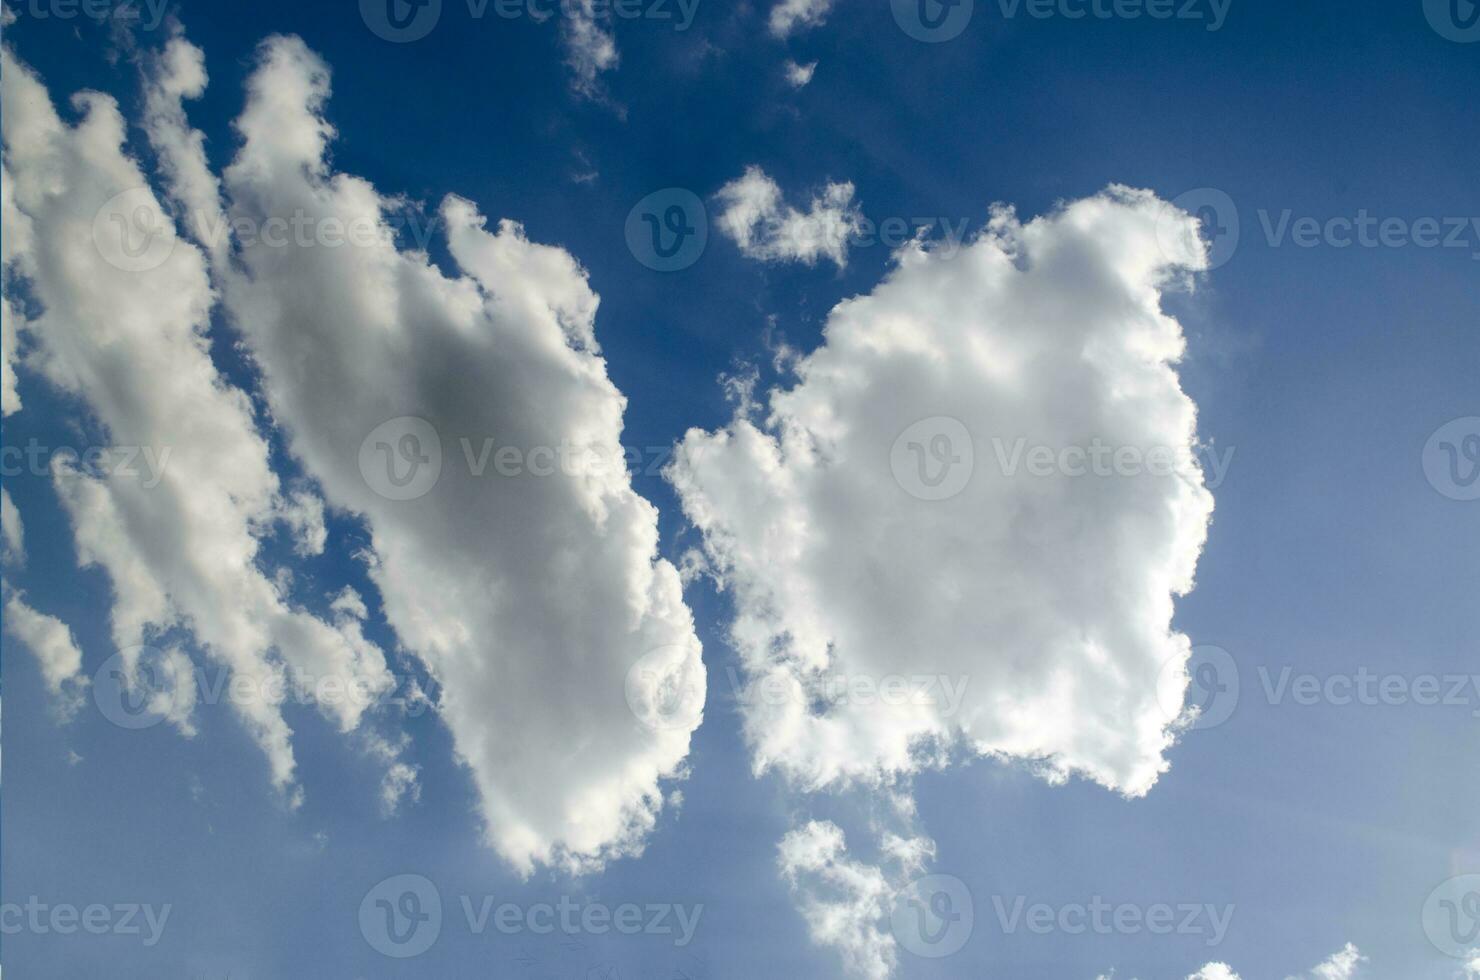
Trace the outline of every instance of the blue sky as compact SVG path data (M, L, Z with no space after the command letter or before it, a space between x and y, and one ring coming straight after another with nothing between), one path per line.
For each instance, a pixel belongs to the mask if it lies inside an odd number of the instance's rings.
M724 227L722 189L756 166L801 210L830 183L848 182L863 217L983 231L993 202L1012 204L1024 221L1121 183L1196 210L1212 187L1233 203L1215 218L1240 236L1212 241L1216 265L1157 298L1187 336L1177 371L1203 444L1226 461L1191 592L1175 600L1174 630L1234 663L1241 691L1227 720L1183 732L1164 754L1170 768L1138 799L1078 775L1056 786L1021 758L963 758L912 773L913 829L935 842L926 872L963 882L974 904L963 949L945 957L897 948L892 973L902 977L1184 978L1217 961L1244 977L1464 978L1466 961L1439 948L1430 897L1446 881L1480 873L1480 786L1474 772L1480 680L1440 704L1411 704L1421 678L1468 682L1477 671L1480 503L1465 497L1465 435L1480 436L1480 188L1475 179L1480 44L1419 0L1305 6L1233 0L1216 30L1212 4L1191 4L1189 18L1035 16L980 0L957 38L924 44L902 30L888 5L839 0L817 24L775 37L769 3L698 4L689 28L644 16L611 26L620 59L581 91L559 19L476 17L461 0L446 0L427 36L402 44L378 37L354 3L185 3L170 12L203 59L211 83L185 110L217 175L238 155L245 87L268 35L296 35L331 68L332 168L435 209L449 193L575 257L601 302L593 320L609 380L626 399L620 442L643 459L630 488L655 506L660 555L675 564L706 543L693 501L656 470L690 429L725 430L737 411L720 378L753 376L756 395L795 384L776 351L814 351L836 303L873 293L894 263L889 246L856 237L842 267L828 257L748 254ZM132 732L109 722L89 690L74 718L61 719L38 662L11 630L4 643L3 902L170 906L160 938L7 927L0 956L14 976L699 978L851 975L837 945L816 942L777 861L778 842L809 820L835 821L855 844L888 819L887 793L800 791L776 768L757 778L735 682L748 669L729 633L746 575L737 564L726 592L701 575L683 588L707 671L705 712L686 749L681 795L641 836L645 850L581 874L538 860L528 876L485 838L481 795L438 709L385 707L366 726L397 738L419 788L386 817L380 805L385 762L308 705L285 707L305 802L295 809L272 784L262 749L226 705L197 704L192 738L167 723ZM360 552L373 538L293 442L315 387L266 390L261 362L291 375L284 332L243 330L222 305L209 314L210 356L225 381L249 393L283 487L328 486L327 549L304 557L286 530L262 531L259 566L291 569L293 604L328 621L330 599L349 585L365 598L364 633L397 675L446 694L395 628ZM171 38L171 21L125 33L35 0L5 30L5 45L41 78L67 124L71 93L95 88L119 99L133 153L162 197L158 152L142 130L141 66ZM6 564L7 589L70 628L88 679L115 654L110 576L81 565L71 518L48 474L6 469L3 484L24 522L24 560ZM463 912L491 903L702 907L689 943L670 933L478 934ZM6 447L110 445L108 420L23 358ZM414 957L385 957L361 926L361 904L379 881L408 873L433 882L444 908L436 941ZM674 273L649 270L627 245L628 213L650 193L686 188L707 207L707 247ZM1226 930L1042 932L1002 921L1021 903L1230 910ZM1305 700L1276 686L1286 677L1387 677L1410 703L1343 703L1327 689ZM508 753L548 753L555 785L601 738L554 746L536 724L539 746L506 743ZM1362 215L1392 222L1389 243L1343 245ZM1310 973L1351 942L1366 959L1351 973ZM432 266L455 277L458 264L440 227L429 241ZM428 385L472 398L450 360ZM962 602L986 604L1012 585L977 580ZM585 595L543 595L552 616L587 605ZM1078 316L1094 291L1071 279L1061 293ZM5 288L35 312L39 288L14 277ZM164 635L210 669L189 629ZM817 66L800 89L784 79L786 61ZM1444 482L1441 442L1457 447L1456 480ZM1423 247L1426 217L1454 244ZM266 309L271 287L230 311ZM883 519L838 505L838 521ZM1044 403L1075 401L1068 390L1038 392ZM519 643L480 633L490 652ZM8 116L6 166L17 167ZM977 466L993 451L977 432Z

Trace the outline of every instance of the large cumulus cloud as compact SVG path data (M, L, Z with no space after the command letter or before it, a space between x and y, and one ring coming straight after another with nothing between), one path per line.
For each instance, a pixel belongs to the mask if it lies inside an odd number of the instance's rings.
M656 511L631 488L620 445L626 400L609 379L593 330L598 301L577 261L564 250L531 242L520 225L505 220L491 230L471 202L450 195L437 213L457 275L445 275L421 252L399 250L389 229L393 202L360 177L332 172L326 158L333 129L322 114L329 91L329 68L296 38L273 38L262 46L239 123L241 150L223 176L231 218L263 224L274 217L302 215L316 228L333 221L383 232L339 247L242 243L225 286L228 307L262 373L265 394L293 452L321 484L330 505L364 517L373 543L372 576L399 642L423 661L440 686L439 709L478 788L490 843L520 871L545 862L581 869L638 849L664 803L663 779L679 775L703 698L701 651L674 566L658 557ZM362 450L378 426L395 419L413 419L427 446L442 447L441 475L422 497L394 500L362 470ZM681 717L644 725L642 707L676 689L698 694ZM511 449L531 464L514 475L498 463L497 449ZM554 450L567 462L547 472L542 460Z
M1196 461L1196 411L1175 372L1185 346L1180 324L1161 310L1162 291L1207 264L1195 221L1144 192L1115 187L1026 223L998 208L985 234L957 254L916 242L896 255L897 266L871 293L842 302L829 314L822 346L794 363L795 382L743 406L719 432L689 431L669 472L717 579L734 597L730 636L746 668L743 717L757 772L777 771L804 791L903 786L912 774L960 752L1017 761L1058 782L1076 773L1130 797L1145 794L1165 770L1184 689L1189 640L1172 627L1174 599L1190 590L1214 503ZM949 696L949 684L965 683L964 696Z

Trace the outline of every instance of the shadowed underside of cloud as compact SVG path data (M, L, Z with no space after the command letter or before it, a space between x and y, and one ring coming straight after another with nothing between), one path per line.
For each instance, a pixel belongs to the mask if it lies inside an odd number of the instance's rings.
M505 220L492 233L470 202L448 196L438 215L460 275L449 279L423 253L398 250L387 218L392 202L361 178L331 172L326 160L332 129L322 114L329 92L329 68L294 37L264 42L237 128L243 145L223 179L231 219L263 222L275 215L304 214L310 223L369 224L380 231L372 242L341 248L275 248L263 242L240 244L223 282L227 306L261 371L263 391L293 453L320 484L330 505L365 518L375 552L370 573L399 642L422 660L440 686L439 710L478 786L489 842L521 872L548 862L579 870L637 850L664 803L661 780L679 775L702 704L703 672L700 649L674 566L657 557L657 512L632 490L625 466L506 476L475 468L485 438L530 455L553 446L618 461L625 399L609 379L593 333L598 300L576 261L563 250L529 242L520 226ZM390 499L366 479L361 451L377 426L397 418L415 418L441 447L445 462L434 486L417 499ZM686 716L655 727L641 724L632 707L659 700L675 687L699 694Z
M704 666L676 569L658 556L657 515L620 466L505 475L474 465L483 443L620 460L624 397L609 380L594 332L598 301L576 259L503 220L492 232L471 202L449 195L438 211L455 275L396 242L389 215L406 204L330 167L329 68L296 37L262 44L237 126L242 146L220 179L210 169L182 105L206 86L202 55L180 37L147 63L144 124L186 234L155 268L123 270L96 249L94 220L120 191L165 217L138 166L121 152L123 121L111 99L87 95L77 127L63 125L37 79L5 53L6 208L17 249L5 256L45 312L8 317L33 347L20 361L84 401L115 443L171 446L173 461L159 487L76 473L56 474L84 561L104 567L114 584L113 635L120 648L172 627L189 628L205 651L248 677L348 675L376 687L388 679L383 655L361 635L364 603L344 596L325 621L294 607L257 559L264 527L287 525L305 554L325 549L323 505L363 519L371 537L370 574L395 637L438 682L438 708L477 787L489 843L522 873L544 863L582 871L640 849L683 765L703 708ZM1187 638L1171 629L1174 599L1190 590L1213 505L1195 462L1196 408L1180 387L1181 327L1160 310L1162 291L1207 264L1195 221L1144 192L1116 187L1027 223L998 208L986 234L958 253L912 243L874 291L834 308L821 347L794 363L795 384L769 393L762 418L748 402L724 430L687 434L668 474L737 613L729 633L748 671L743 719L757 774L775 770L804 792L867 788L887 796L898 823L914 823L909 778L960 753L1023 762L1054 782L1076 773L1127 796L1145 795L1164 771L1186 685ZM854 973L887 976L896 958L880 920L903 880L923 868L934 847L926 836L880 829L877 865L848 856L836 825L809 821L782 841L780 863L817 939L837 946ZM738 242L765 257L845 260L829 235L805 252L747 234L775 218L847 230L853 188L838 184L804 216L758 170L723 192ZM254 362L274 422L322 496L282 493L248 399L215 369L203 333L218 294ZM1179 464L1166 474L1026 473L1019 450L1098 445L1166 455ZM441 475L419 495L398 500L366 472L378 429L415 424L422 442L387 441L386 465L437 448ZM370 240L341 245L220 235L222 217L264 228L272 219L375 228ZM293 781L290 734L275 704L242 711L284 787ZM414 775L390 755L389 794L415 796Z
M136 163L122 152L124 122L111 98L80 96L83 119L73 128L59 120L39 79L4 52L6 267L42 311L30 322L7 294L7 354L83 401L112 444L170 448L157 486L108 474L56 471L54 484L72 519L82 561L105 569L114 585L113 638L135 669L133 646L172 630L188 630L204 651L265 692L283 677L299 684L333 675L373 694L391 683L383 654L360 633L367 606L351 591L334 600L326 622L288 604L286 577L260 568L259 539L275 525L286 527L300 556L325 551L324 501L311 492L282 492L248 398L217 371L204 332L218 295L253 359L274 422L331 507L364 519L371 537L370 574L400 645L420 659L438 684L438 707L476 784L490 844L522 873L543 862L581 871L638 850L664 804L663 779L681 776L691 733L701 720L704 679L699 645L674 566L658 558L656 510L632 490L619 443L626 400L610 381L593 332L598 299L566 251L533 243L510 221L491 232L470 202L449 196L438 213L459 276L447 277L422 252L399 250L387 213L406 204L327 166L329 69L296 38L273 37L262 45L237 127L242 146L222 180L210 168L183 106L207 85L202 53L177 35L160 52L141 55L145 84L143 120L172 209L162 206ZM442 477L419 499L392 499L366 475L362 450L378 425L413 416L447 447ZM30 638L58 691L81 659L63 624L28 611L9 590L9 624ZM606 464L502 476L464 460L462 439L476 452L486 438L529 454L555 448ZM297 796L290 733L276 701L254 697L239 710L270 761L274 782ZM416 769L396 759L404 740L367 733L363 744L387 766L382 805L417 796ZM234 237L225 219L269 227L373 227L373 240L326 245L294 234ZM127 233L149 225L140 250L108 255L106 219L117 212ZM364 706L353 700L326 709L346 732L357 726ZM193 700L183 691L169 717L188 735ZM188 678L188 661L173 647L158 664ZM6 497L6 538L20 536ZM6 375L6 409L18 407Z
M915 243L897 253L897 268L869 294L843 302L830 313L822 346L795 364L796 384L770 392L762 418L748 402L724 430L688 432L668 473L719 582L732 593L736 612L729 634L748 672L742 714L757 773L774 769L805 791L902 786L920 768L943 765L953 751L1025 762L1055 782L1077 773L1128 796L1144 795L1164 771L1182 700L1189 641L1171 628L1174 598L1190 590L1213 504L1194 459L1197 414L1174 369L1185 348L1180 325L1160 310L1162 289L1207 265L1195 220L1142 191L1116 187L1029 222L998 208L986 234L956 255ZM1098 443L1149 455L1154 449L1179 464L1162 475L1023 470L1018 447L1090 447ZM869 934L862 949L839 933L845 957L869 975L887 966L888 940ZM964 682L964 694L946 696L950 682Z

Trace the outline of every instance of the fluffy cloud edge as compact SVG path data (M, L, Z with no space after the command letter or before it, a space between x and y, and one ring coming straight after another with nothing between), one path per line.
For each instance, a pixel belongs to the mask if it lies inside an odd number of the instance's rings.
M806 212L786 202L780 187L761 167L752 165L739 177L724 185L714 196L721 210L715 221L720 232L732 240L746 257L766 262L796 261L811 267L824 258L840 269L846 267L850 241L861 232L863 217L851 182L829 182L811 201ZM815 64L805 70L800 69L789 76L797 88L809 81ZM800 74L806 74L801 82L796 81Z

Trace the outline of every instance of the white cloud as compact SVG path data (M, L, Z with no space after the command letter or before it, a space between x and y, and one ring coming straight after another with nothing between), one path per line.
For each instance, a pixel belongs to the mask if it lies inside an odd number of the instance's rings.
M82 655L68 627L57 618L38 612L26 603L22 594L14 590L6 583L4 587L4 625L6 630L35 656L58 714L64 718L72 718L81 707L87 680L81 673Z
M743 175L722 187L715 197L723 209L716 220L718 228L735 242L746 256L765 261L800 261L812 266L820 258L829 259L840 268L846 265L849 241L861 231L862 216L854 197L854 186L850 183L829 183L821 194L813 198L809 211L803 212L785 202L779 185L758 166L749 166Z
M0 558L9 564L24 564L25 560L24 527L19 512L7 490L0 488Z
M783 70L787 81L792 87L800 89L810 83L814 75L818 63L814 61L806 64L802 64L789 59L785 62Z
M803 791L901 786L918 770L943 764L948 749L1024 762L1055 782L1076 773L1131 797L1144 795L1166 769L1176 721L1162 705L1182 703L1189 640L1171 628L1174 598L1190 590L1213 504L1193 461L1197 413L1174 371L1185 346L1179 324L1159 309L1162 287L1207 263L1193 217L1168 211L1152 194L1117 187L1025 224L1000 208L984 236L957 253L913 243L896 254L897 268L870 294L840 303L828 317L824 345L795 363L796 385L770 392L763 422L741 411L723 431L687 433L668 473L689 518L702 533L707 559L736 605L729 635L746 668L743 722L757 772L778 770ZM994 439L1050 446L1164 447L1185 465L1178 476L1032 475L999 459Z
M145 54L143 59L149 83L144 88L144 126L156 151L162 178L170 196L183 209L188 232L199 242L205 244L212 258L229 244L219 203L219 180L206 163L203 134L189 126L181 100L195 100L202 96L208 83L203 52L178 34L169 39L161 52Z
M114 583L113 638L124 649L174 628L189 628L207 651L265 690L284 671L300 681L346 671L374 691L390 683L381 653L362 638L365 603L349 589L334 599L332 625L287 607L283 592L292 575L257 568L257 535L283 522L301 554L324 548L323 500L307 491L283 494L244 394L228 386L211 363L203 333L217 286L263 374L263 390L291 448L336 506L366 518L372 538L370 569L388 619L405 648L421 657L441 688L438 706L481 794L489 842L523 872L543 861L581 870L638 850L664 804L663 780L679 776L703 701L703 661L675 568L657 557L656 514L617 466L514 479L459 469L460 443L494 436L529 450L567 446L619 461L624 398L609 381L593 334L597 299L578 264L564 251L531 243L512 221L489 233L471 203L449 196L440 212L461 277L447 279L420 253L400 253L387 239L335 249L234 242L219 233L222 215L326 221L364 218L384 232L389 201L360 179L330 173L323 157L333 130L321 115L329 70L295 38L266 42L238 126L244 144L226 176L229 212L181 101L200 96L206 82L201 52L176 36L158 57L145 57L145 125L168 192L203 250L181 238L121 145L123 122L110 98L82 96L83 122L64 126L35 76L5 53L6 200L15 173L16 234L6 240L10 270L26 278L46 312L26 329L37 338L29 363L60 388L83 396L113 443L170 447L171 457L158 487L59 470L54 484L72 517L82 562L103 566ZM381 421L410 413L429 420L446 439L448 470L422 503L377 496L359 467L360 444ZM290 734L275 704L254 697L240 708L285 789L293 779ZM151 218L139 254L93 247L94 219L118 192L131 192L118 224ZM419 794L415 767L395 760L404 744L369 733L361 741L387 765L381 800L388 811ZM175 723L189 735L193 688L164 696ZM156 674L189 663L174 647L155 658ZM341 727L352 728L364 706L342 698ZM31 220L46 233L28 241Z
M657 557L656 513L619 466L514 478L475 470L484 438L529 452L566 445L618 460L625 399L609 380L593 334L598 299L568 252L530 242L518 224L504 221L491 233L471 202L448 196L439 211L451 258L463 273L449 279L420 252L400 252L385 239L337 248L250 246L238 248L239 271L221 272L227 306L263 375L263 390L290 450L320 484L330 506L363 516L372 537L371 577L379 589L386 617L405 649L420 657L441 688L438 708L479 791L489 842L523 873L544 862L580 870L640 849L664 802L663 779L679 776L704 698L701 653L675 568ZM325 159L332 130L321 114L329 89L329 69L295 37L264 43L238 126L243 146L223 177L232 215L256 220L301 213L311 220L369 221L382 228L392 202L359 177L332 173ZM441 475L420 499L393 500L379 494L361 470L361 445L382 422L409 415L422 419L439 440ZM665 722L652 728L640 724L627 698ZM684 711L678 718L663 714L675 692Z
M395 762L390 765L383 778L381 790L381 799L382 813L387 816L394 815L399 809L403 801L408 799L414 802L420 799L420 787L418 779L418 769L404 762Z
M1355 945L1348 943L1345 947L1311 970L1306 976L1311 980L1352 980L1357 974L1357 969L1360 964L1367 962L1367 958L1362 956ZM1227 964L1216 962L1207 964L1194 974L1189 975L1188 980L1240 980L1239 976ZM1301 980L1297 977L1289 977L1285 980Z
M577 92L588 97L599 94L598 78L601 73L616 67L619 56L614 36L606 22L611 18L606 14L598 17L595 0L575 0L562 5L561 29L562 39L567 51L567 63L573 74L571 83Z
M1465 965L1467 977L1474 978L1480 978L1480 950L1476 950L1472 955L1472 957Z
M189 630L205 652L259 690L272 691L284 673L301 684L330 677L377 691L390 683L383 657L351 621L330 625L292 606L258 565L258 534L280 517L282 499L246 394L226 383L210 359L205 330L214 298L203 253L177 236L137 166L122 150L126 126L113 99L91 92L73 99L81 118L74 127L60 121L40 80L6 48L2 54L5 160L28 239L8 256L10 273L24 278L44 313L23 328L36 347L25 362L58 388L81 398L110 443L170 452L156 485L118 470L99 476L59 463L53 469L55 489L72 520L80 561L105 570L113 585L112 636L130 671L136 668L140 645L171 629ZM238 712L267 757L273 783L297 799L290 731L277 705L267 696L240 700ZM363 704L354 698L324 707L346 732L358 724Z
M19 355L18 331L25 327L25 317L19 304L14 302L9 274L3 278L4 295L0 299L0 417L8 417L22 408L15 365ZM0 225L6 230L0 241L0 266L8 270L15 257L29 250L32 232L30 221L16 209L14 201L14 185L7 168L0 167Z
M360 594L351 587L347 586L331 601L331 608L334 612L352 616L363 621L368 615L368 610Z
M1187 656L1189 641L1170 627L1174 597L1190 589L1213 503L1199 475L1124 477L1007 475L992 439L1054 445L1163 446L1191 457L1197 416L1172 367L1184 350L1180 326L1159 310L1160 289L1171 266L1201 267L1200 244L1166 257L1157 246L1160 203L1147 193L1117 188L1026 224L999 210L988 234L949 260L918 245L901 250L898 267L872 294L843 302L830 314L823 346L796 364L797 386L772 392L762 426L740 416L720 432L689 431L669 472L689 517L703 533L708 557L736 598L737 616L731 632L755 686L766 680L804 692L825 674L874 678L921 673L969 681L955 714L942 690L889 703L846 701L820 713L802 698L748 697L746 724L760 770L776 767L812 788L917 770L921 744L959 739L978 753L1030 760L1057 777L1077 772L1131 796L1145 794L1167 766L1162 754L1173 739L1157 693L1179 694L1187 681L1162 665ZM949 500L916 499L910 457L895 440L920 419L957 419L972 444L947 447L956 454L975 450L969 481Z
M16 326L13 320L9 298L5 297L0 303L0 416L9 416L22 407L17 388L18 380L14 368L16 357Z
M281 509L282 519L293 535L295 553L304 556L320 555L324 552L327 541L327 532L323 502L318 496L306 491L296 491L288 496Z
M1343 949L1334 954L1327 960L1313 969L1310 974L1312 980L1351 980L1356 974L1358 965L1366 961L1355 945L1348 943Z
M775 38L783 39L797 32L819 26L823 23L834 5L835 0L781 0L771 9L768 24L771 33Z
M836 947L842 955L846 969L854 975L882 980L891 974L897 962L896 942L879 924L886 917L896 888L879 868L848 858L843 831L830 821L812 821L784 836L778 848L780 870L791 889L813 942Z

